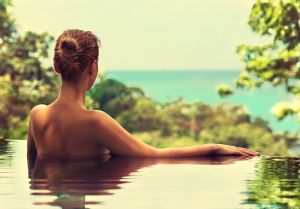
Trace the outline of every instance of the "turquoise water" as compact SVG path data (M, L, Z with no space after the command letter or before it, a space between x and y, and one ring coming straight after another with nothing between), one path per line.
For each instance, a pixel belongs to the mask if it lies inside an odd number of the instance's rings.
M115 78L130 86L137 86L142 88L148 97L149 96L160 101L169 101L181 97L189 101L200 101L207 104L217 104L223 102L228 102L245 105L252 116L259 116L267 120L272 128L277 131L300 131L300 125L296 120L296 118L290 117L282 121L278 121L270 111L271 107L276 104L276 102L284 100L291 100L292 96L286 93L284 89L280 87L276 88L266 85L261 88L250 91L242 90L238 90L235 94L224 99L219 97L217 93L217 87L221 84L234 84L234 79L238 76L239 72L237 71L156 71L115 71L107 71L107 78Z

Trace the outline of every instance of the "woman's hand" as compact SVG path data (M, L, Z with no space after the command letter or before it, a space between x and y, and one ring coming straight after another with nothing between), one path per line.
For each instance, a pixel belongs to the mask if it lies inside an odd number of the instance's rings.
M261 154L258 152L256 152L245 148L233 146L221 144L216 144L218 148L217 147L216 155L231 155L248 156L258 156Z

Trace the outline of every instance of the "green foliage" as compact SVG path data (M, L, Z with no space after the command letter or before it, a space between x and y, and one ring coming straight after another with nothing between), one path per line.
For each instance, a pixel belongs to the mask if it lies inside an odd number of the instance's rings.
M25 119L21 119L21 118L17 116L11 115L8 119L9 127L6 131L7 135L12 139L24 139L27 134L29 121L29 117L28 115Z
M183 147L199 145L199 142L188 136L184 136L178 137L170 135L171 136L163 136L162 138L160 131L150 131L146 132L133 132L133 135L142 141L148 144L157 148L179 147Z
M225 85L219 85L217 90L219 95L222 97L227 96L233 94L233 91L229 86Z
M12 135L12 131L15 127L24 123L31 108L38 103L47 103L52 100L56 92L55 91L57 80L52 68L43 66L42 61L48 57L48 51L50 43L53 41L53 37L46 33L36 33L29 31L24 34L20 34L17 30L14 20L8 10L11 5L10 0L1 0L0 3L0 88L1 86L0 95L0 137L6 138L11 136L18 138L25 137L22 130L18 135L15 131Z
M292 103L286 102L279 102L281 103L277 103L276 106L273 107L271 111L278 119L279 120L281 120L285 118L285 117L289 115L293 115L294 113L294 112L298 111L299 105L295 106L292 105Z
M244 147L250 148L259 152L263 154L274 155L287 155L288 148L284 137L280 135L276 135L271 132L267 131L263 128L249 123L241 123L235 126L221 126L203 130L200 135L200 137L204 143L216 143L227 144Z
M122 83L114 79L103 79L96 83L89 92L89 96L95 100L100 108L107 113L113 117L115 117L124 111L124 110L128 110L132 108L136 101L136 98L143 96L143 91L137 87L131 88L126 86Z
M275 86L285 87L288 93L295 95L296 97L300 95L300 84L299 80L300 76L300 0L257 0L257 1L252 8L248 23L252 30L262 36L267 36L272 40L270 43L263 45L255 45L243 44L237 47L237 52L240 54L245 67L235 82L237 88L241 88L250 89L259 87L266 83ZM280 119L282 119L288 115L300 113L300 108L290 108L276 111L281 114L274 114ZM225 95L221 92L219 91L220 95Z
M160 119L156 109L155 103L152 99L148 98L139 98L135 103L133 107L127 111L124 111L117 116L116 118L120 123L123 126L129 131L149 131L156 130L160 129L159 123Z
M300 169L299 162L299 158L266 157L262 157L256 165L255 173L255 177L253 180L247 181L247 192L244 193L247 194L247 198L244 200L244 204L250 205L254 206L250 208L288 208L292 209L300 208L300 201L299 197L300 193L299 180L299 175Z

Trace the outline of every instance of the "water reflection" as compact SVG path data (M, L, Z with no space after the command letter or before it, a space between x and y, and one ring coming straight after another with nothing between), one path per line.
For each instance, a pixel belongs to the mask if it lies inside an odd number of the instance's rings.
M256 208L273 209L281 209L285 208L296 209L300 209L300 177L299 179L300 171L300 158L282 157L261 157L257 164L256 163L255 178L248 181L247 192L247 198L244 203L245 204L256 206Z
M149 159L112 157L90 161L79 162L60 159L39 159L31 158L26 162L26 141L12 141L5 145L0 145L0 208L7 208L92 208L105 208L109 209L116 208L172 208L176 209L187 208L224 209L252 209L256 208L265 209L300 209L300 159L296 158L263 156L252 159L231 157L207 158ZM29 185L28 182L28 171L29 173Z
M14 153L12 148L8 142L8 141L1 139L0 140L0 165L10 165L12 159L13 153Z
M35 205L44 205L59 206L64 209L75 208L84 208L88 205L95 204L101 204L101 197L98 197L99 201L86 201L86 195L113 195L115 190L122 188L122 184L130 182L133 175L140 169L152 166L156 164L212 164L216 165L221 164L230 164L238 160L245 160L250 158L240 157L225 157L195 158L161 159L150 159L136 158L114 157L110 158L106 158L99 159L96 161L84 161L82 162L70 161L62 159L42 159L28 158L28 167L30 182L31 195L49 195L54 197L54 201L42 202L44 201L34 202Z

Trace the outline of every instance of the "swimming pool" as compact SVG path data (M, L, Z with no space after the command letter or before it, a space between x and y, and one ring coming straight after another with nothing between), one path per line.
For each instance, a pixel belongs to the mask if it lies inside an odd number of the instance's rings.
M171 159L155 159L120 158L100 159L96 162L70 162L58 160L36 161L32 160L27 163L26 154L26 141L16 140L10 140L7 145L0 145L0 208L8 209L13 208L104 208L110 209L115 208L136 209L164 208L181 209L185 208L192 209L196 208L207 209L250 209L254 208L275 209L283 208L300 209L300 183L299 176L300 158L272 157L263 156L250 159L226 158L193 158Z

